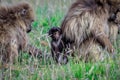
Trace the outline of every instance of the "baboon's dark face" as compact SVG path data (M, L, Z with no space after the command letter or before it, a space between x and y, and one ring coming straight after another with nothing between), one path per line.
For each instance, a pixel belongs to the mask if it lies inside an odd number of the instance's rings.
M61 29L58 27L54 27L50 29L48 33L49 33L49 36L53 39L51 40L58 41L59 40L62 33L61 34Z
M23 17L24 22L26 26L26 31L27 33L31 32L32 28L32 25L34 21L34 18L30 17L27 19L28 18L24 19ZM32 15L31 14L31 16L32 16Z
M34 20L25 20L26 30L27 33L31 32L32 28L32 22L33 24Z
M22 8L21 13L22 20L23 20L26 27L26 32L29 33L32 29L32 24L34 21L34 13L32 7L31 7L26 4L27 5L23 6L23 10Z
M25 29L27 29L27 33L29 33L32 29L32 25L34 21L34 14L32 10L29 10L27 14L29 15L27 16L26 17L27 20L24 22L28 23L26 24L27 28Z

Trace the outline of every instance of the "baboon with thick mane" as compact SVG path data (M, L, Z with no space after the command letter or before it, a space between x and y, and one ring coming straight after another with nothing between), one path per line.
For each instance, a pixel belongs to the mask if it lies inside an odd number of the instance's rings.
M119 0L77 0L75 1L77 2L73 3L64 19L61 25L62 30L63 34L63 40L65 44L65 45L70 44L70 45L74 45L78 51L78 52L81 56L82 54L86 56L90 53L92 53L88 51L94 51L95 47L96 49L96 43L99 48L98 49L99 51L100 46L105 49L110 53L114 53L114 49L110 41L109 36L109 29L108 20L110 16L109 12L110 13L114 12L114 9L110 10L112 6L112 8L117 8L120 2ZM90 46L93 45L94 45L95 43L95 46ZM92 57L96 57L95 55Z
M19 3L15 5L0 5L0 61L3 63L9 63L7 62L13 63L13 62L18 55L19 51L24 51L25 47L26 48L28 40L27 39L27 33L31 31L31 24L34 20L34 15L33 10L30 4L26 2L22 2L20 3Z

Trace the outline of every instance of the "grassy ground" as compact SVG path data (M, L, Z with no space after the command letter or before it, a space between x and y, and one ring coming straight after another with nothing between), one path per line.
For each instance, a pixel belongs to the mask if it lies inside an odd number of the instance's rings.
M86 63L83 61L77 60L77 58L75 59L70 58L69 61L70 62L66 65L59 65L55 63L54 62L51 57L46 57L46 54L50 55L50 45L49 38L47 35L48 29L52 27L53 26L59 26L67 10L69 5L72 2L69 0L51 0L49 3L48 0L43 1L43 0L37 2L37 0L36 1L35 11L36 18L35 22L33 24L33 31L29 34L28 35L30 38L30 42L35 46L39 48L45 53L45 57L41 59L34 58L30 56L26 53L21 53L24 54L20 57L22 57L22 62L18 61L18 62L11 66L11 68L6 70L5 75L6 73L5 78L7 80L43 80L120 80L120 49L118 46L116 49L117 54L114 60L112 59L107 59L103 61L99 62L90 62ZM120 45L119 42L120 44L120 37L119 35L118 41L118 45ZM41 2L41 5L40 3Z

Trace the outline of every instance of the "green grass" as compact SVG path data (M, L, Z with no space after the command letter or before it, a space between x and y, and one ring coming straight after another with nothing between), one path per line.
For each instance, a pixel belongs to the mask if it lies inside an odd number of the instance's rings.
M39 48L45 53L45 57L41 59L31 57L31 56L26 53L22 53L22 61L19 61L15 63L15 64L11 66L12 68L6 70L5 73L5 80L44 80L120 80L120 49L118 48L116 49L118 53L115 58L116 59L107 59L103 61L99 62L90 62L84 63L86 62L78 60L71 58L69 58L69 63L65 65L61 65L57 64L53 61L51 57L47 57L46 54L50 55L50 43L49 38L47 35L48 30L53 26L60 26L60 24L62 20L64 17L66 11L60 8L50 9L51 8L47 5L45 5L41 7L39 6L37 6L36 13L36 19L34 23L33 24L33 28L32 32L27 35L30 37L30 43ZM49 45L45 45L41 44L41 41L45 41ZM119 37L118 42L118 46L120 46L119 43L120 42ZM1 75L1 70L0 73ZM53 5L52 3L51 5ZM52 11L53 10L55 11Z
M119 75L120 69L120 64L119 60L114 61L112 60L101 62L90 63L92 62L85 63L80 61L79 60L76 64L76 61L72 60L66 65L61 65L55 64L53 61L51 64L46 62L46 64L41 62L38 61L40 60L29 58L24 58L21 64L18 63L14 65L14 70L11 70L12 74L11 76L12 80L26 80L24 79L29 80L119 80L120 78L120 73ZM6 71L7 75L6 74L6 79L8 80L7 78L10 73L10 70Z

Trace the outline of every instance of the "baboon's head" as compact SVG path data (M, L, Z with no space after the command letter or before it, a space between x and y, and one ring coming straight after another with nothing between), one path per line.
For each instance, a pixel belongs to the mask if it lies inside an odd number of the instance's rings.
M48 33L49 35L52 39L52 40L57 41L59 40L62 33L61 29L58 27L54 27L50 29Z
M33 20L34 22L34 13L32 8L31 5L25 2L22 2L20 3L10 7L10 11L9 14L12 19L13 17L13 21L15 18L16 24L16 25L20 25L24 30L26 30L27 33L31 31L32 25ZM8 7L8 9L9 9L9 8Z

